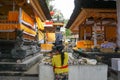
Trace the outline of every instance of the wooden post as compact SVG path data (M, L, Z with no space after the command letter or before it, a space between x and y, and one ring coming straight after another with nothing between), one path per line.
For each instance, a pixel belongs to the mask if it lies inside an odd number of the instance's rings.
M84 40L86 40L86 26L84 26Z
M104 26L104 41L108 40L106 38L106 27L108 26Z
M22 16L22 8L20 6L19 11L19 22L21 25L22 22L22 18L21 20Z
M93 30L92 26L90 26L91 28L91 38L89 39L92 39L92 34Z
M118 19L117 28L117 44L119 48L120 46L120 0L116 0L117 4L117 21Z
M102 20L101 18L100 23L101 33L102 35L100 36L103 36L103 40L102 41L106 40L105 39L105 35L104 37L105 32L102 31L104 31L103 28Z
M81 27L79 25L79 40L81 40L81 35L80 37L81 31L80 27L81 29Z
M97 39L96 28L97 26L95 21L93 28L94 26L94 34L93 34L94 46L97 46Z

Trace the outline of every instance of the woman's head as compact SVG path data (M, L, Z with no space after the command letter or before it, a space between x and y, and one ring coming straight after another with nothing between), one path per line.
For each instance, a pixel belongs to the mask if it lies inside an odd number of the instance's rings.
M64 46L62 45L58 45L57 47L56 45L56 49L58 52L62 52L64 48Z

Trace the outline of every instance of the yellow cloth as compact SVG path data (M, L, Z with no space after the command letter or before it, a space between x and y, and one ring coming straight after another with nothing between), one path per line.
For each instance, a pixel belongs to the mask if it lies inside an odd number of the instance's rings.
M44 33L42 33L39 29L38 34L38 38L39 42L40 40L44 40Z
M38 16L35 16L38 27L39 28L37 29L44 30L44 26L41 20Z
M52 59L52 66L61 67L62 67L61 64L61 55L59 53L58 55L54 55ZM55 68L54 72L57 74L63 73L67 73L68 71L68 67L66 68L60 68L62 69L58 68ZM63 66L69 65L68 64L68 53L67 52L63 53L65 54L65 57Z
M9 11L8 14L8 21L16 21L17 23L18 19L19 13L18 11ZM13 16L14 16L14 17L13 18Z
M55 45L46 43L45 44L41 44L41 50L52 50L52 47Z
M49 42L50 42L54 43L55 41L55 33L46 33L48 43Z
M21 16L22 20L23 20L28 23L32 25L34 29L34 21L26 12L22 10L22 15Z

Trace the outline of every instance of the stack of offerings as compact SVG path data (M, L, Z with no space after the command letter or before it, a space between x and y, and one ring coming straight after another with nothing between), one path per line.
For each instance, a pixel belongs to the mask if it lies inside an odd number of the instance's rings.
M46 44L41 44L41 52L50 52L51 51L53 46L55 46L53 44L45 43Z
M93 42L89 40L80 40L79 42L78 40L76 47L79 48L80 48L86 51L90 51L93 45Z

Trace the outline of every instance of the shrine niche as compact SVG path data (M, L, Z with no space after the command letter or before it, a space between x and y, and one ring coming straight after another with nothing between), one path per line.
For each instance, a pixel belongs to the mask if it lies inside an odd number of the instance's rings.
M94 42L93 36L94 38L94 34L95 34L97 41L96 45L97 44L99 44L106 40L112 40L116 41L116 37L117 21L116 6L116 2L114 1L98 1L100 0L96 1L94 0L90 1L86 0L85 1L79 0L81 1L76 1L76 5L75 10L74 10L72 15L67 25L66 24L66 28L69 28L73 33L77 33L79 36L79 40L87 40L85 39L93 40ZM94 5L91 4L95 3L94 4ZM80 5L81 3L81 7Z

